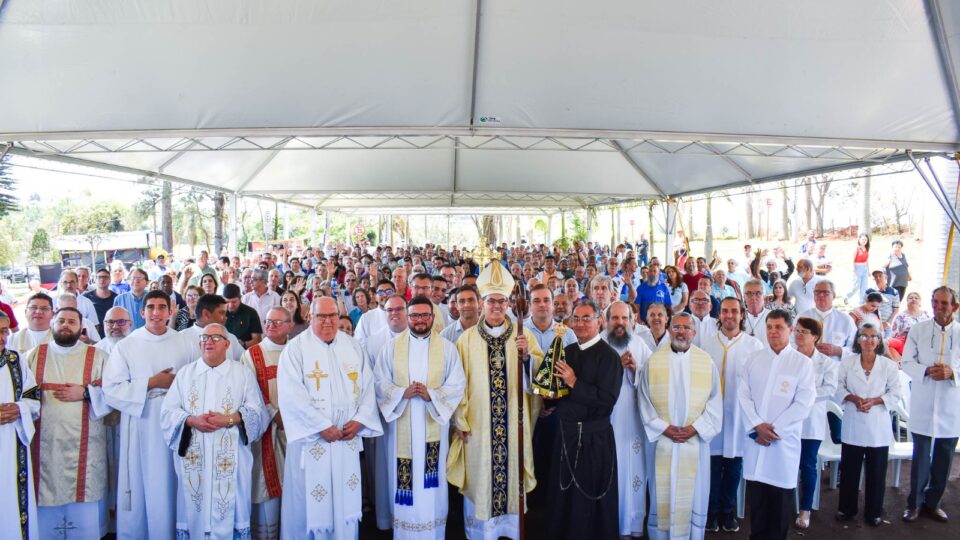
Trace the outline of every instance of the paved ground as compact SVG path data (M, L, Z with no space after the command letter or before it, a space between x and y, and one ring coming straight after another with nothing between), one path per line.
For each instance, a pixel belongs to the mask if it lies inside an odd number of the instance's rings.
M879 528L870 527L859 520L838 523L833 519L837 506L838 490L830 490L827 481L827 474L823 476L821 511L813 513L810 528L804 533L792 531L789 538L824 538L844 540L889 539L908 540L960 540L960 455L954 461L949 484L942 506L951 517L951 523L944 524L923 516L916 523L906 524L900 518L909 489L910 468L908 461L902 465L901 488L888 487L885 496L886 522ZM527 522L528 539L539 540L543 538L544 522L548 518L545 508L533 508ZM393 538L389 531L376 531L374 516L365 514L361 525L360 538L374 540ZM454 502L449 517L446 538L450 540L463 539L462 518ZM726 538L749 538L749 510L740 532L735 534L725 533L708 534L707 537L719 540ZM888 484L892 484L892 475L888 475Z

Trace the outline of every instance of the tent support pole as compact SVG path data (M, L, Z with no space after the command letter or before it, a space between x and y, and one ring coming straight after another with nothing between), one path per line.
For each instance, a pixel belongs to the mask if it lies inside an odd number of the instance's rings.
M238 233L238 197L236 193L226 195L229 199L228 212L228 217L230 224L229 242L230 240L228 251L231 256L236 256L237 254L239 240Z
M677 207L678 207L676 199L667 199L664 203L665 220L664 224L665 232L665 251L662 266L670 265L674 264L673 259L673 246L676 227Z

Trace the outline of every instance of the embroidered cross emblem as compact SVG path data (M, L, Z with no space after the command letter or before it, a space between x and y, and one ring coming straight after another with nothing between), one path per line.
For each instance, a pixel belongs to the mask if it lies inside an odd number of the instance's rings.
M642 442L639 438L635 438L632 445L632 448L635 453L635 454L639 454L641 452L642 448Z
M350 489L355 491L360 482L356 474L352 474L347 483L347 484L350 488Z
M634 492L639 492L640 488L642 487L642 483L639 477L640 476L634 476L633 483L633 488Z
M199 453L192 449L184 456L184 460L189 467L194 467L200 462L200 457Z
M323 445L318 441L313 446L310 450L311 455L313 456L315 460L319 460L324 455L326 451Z
M315 369L307 375L307 378L313 379L315 380L316 390L319 391L320 387L321 379L325 379L329 376L319 368L319 361L315 361Z
M782 381L780 387L780 392L783 393L787 393L791 384L787 381Z
M62 520L58 526L53 529L60 535L61 540L66 540L70 531L76 529L72 522L67 520L65 515Z
M225 454L221 454L218 459L217 466L221 473L225 475L232 470L233 463L230 457L232 456Z
M327 493L325 489L321 484L317 484L317 486L312 490L311 494L315 499L316 501L321 502Z

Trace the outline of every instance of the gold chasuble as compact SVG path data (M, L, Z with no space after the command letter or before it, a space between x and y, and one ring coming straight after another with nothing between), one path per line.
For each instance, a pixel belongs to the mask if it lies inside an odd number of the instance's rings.
M689 535L690 522L696 478L698 473L700 437L696 435L680 445L663 436L657 441L655 455L657 512L659 516L658 530L670 531L671 520L677 525L673 533L680 536ZM671 425L684 427L692 424L705 411L712 387L713 361L708 353L694 346L689 349L690 361L690 389L682 394L688 399L687 418L681 420L672 418L669 403L669 390L671 382L671 360L672 350L665 346L652 354L647 364L651 401L659 416ZM671 509L671 464L674 450L679 452L679 464L676 481L676 507Z
M508 317L504 322L506 329L499 338L486 333L483 319L463 333L456 344L463 362L467 385L463 400L453 416L453 426L458 430L471 433L468 442L464 443L457 437L452 437L447 462L447 479L475 504L477 520L486 520L503 515L520 513L517 473L518 469L518 396L516 384L523 382L518 370L518 356L515 337L516 331ZM539 397L524 393L524 465L524 486L527 493L536 488L531 437L541 404ZM543 355L532 332L525 329L533 371L539 370Z

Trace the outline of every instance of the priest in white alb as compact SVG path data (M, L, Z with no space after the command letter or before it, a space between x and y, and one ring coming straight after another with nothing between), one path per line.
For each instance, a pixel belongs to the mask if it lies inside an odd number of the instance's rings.
M311 303L311 327L289 342L281 355L277 381L279 402L288 443L284 474L284 495L281 505L281 538L288 540L311 538L315 540L355 540L359 534L359 522L362 517L359 454L362 448L360 437L382 435L373 382L374 377L359 343L349 335L337 331L337 305L334 299L322 296Z
M34 478L36 487L40 538L82 539L99 538L106 533L106 516L101 501L107 494L106 432L103 418L112 411L105 401L100 384L106 355L100 351L79 341L83 318L75 308L62 308L54 315L53 342L35 347L26 357L26 361L39 386L41 394L41 413L32 443Z
M251 484L253 457L250 445L260 437L269 420L255 376L242 364L228 359L226 352L230 344L226 327L211 322L200 336L201 358L181 368L162 403L161 422L163 434L175 456L174 463L178 478L176 530L176 540L225 540L250 538Z
M751 355L764 348L759 340L746 333L743 303L735 297L726 297L720 303L719 318L720 326L719 331L701 343L701 347L711 356L720 375L723 406L722 432L711 441L711 479L707 532L717 532L722 527L725 532L738 532L740 527L736 516L737 504L737 493L742 479L744 443L748 440L744 433L737 391L739 380L739 371Z
M37 293L29 297L25 311L28 325L20 327L19 331L12 335L8 341L7 348L24 356L33 348L44 343L49 343L52 339L51 324L54 310L52 298L44 293Z
M515 281L498 260L494 260L483 269L476 283L483 299L483 315L478 324L467 330L458 338L457 348L463 361L466 380L465 396L451 420L458 438L452 440L447 462L448 481L459 489L464 496L465 536L471 540L495 540L499 537L519 538L519 512L527 510L519 505L520 474L526 494L536 487L532 442L533 425L541 405L530 389L531 370L539 370L543 355L532 332L526 329L520 335L507 314ZM518 387L523 388L523 432L518 429ZM519 444L524 444L524 460L520 468ZM523 373L519 373L519 359L524 361Z
M627 304L617 300L607 310L607 328L602 337L620 356L623 372L621 389L610 419L615 435L617 462L619 501L619 534L623 536L642 537L646 512L647 473L645 464L648 444L639 410L637 388L640 374L644 371L651 352L642 339L634 334L633 312Z
M252 445L254 460L252 494L251 535L254 540L276 540L280 533L280 510L286 441L282 418L278 408L277 373L280 356L287 343L289 334L293 327L292 313L279 305L269 310L264 321L264 339L244 352L240 361L255 375L270 421L262 437Z
M393 533L395 539L441 540L445 537L448 497L445 464L449 446L449 420L462 399L465 385L463 367L455 346L432 329L434 313L432 302L422 295L412 299L407 308L408 329L392 340L382 350L375 365L377 401L383 416L387 455L389 487L393 496Z
M384 436L364 438L364 473L362 477L366 483L364 487L365 493L373 495L377 529L388 530L393 529L393 507L394 495L390 488L388 472L391 466ZM407 329L406 301L401 294L393 294L385 299L381 299L382 310L386 315L386 325L367 338L362 344L366 352L369 368L373 370L377 359L385 346Z
M176 475L172 456L161 428L161 404L178 371L195 359L192 344L167 325L172 314L171 299L161 290L147 292L143 300L142 316L145 324L114 345L104 372L103 388L108 403L121 413L117 487L117 540L138 540L146 533L149 537L170 538L175 534L176 502ZM122 308L113 308L105 318L105 327L109 333L122 315L114 311ZM129 329L133 325L127 321L122 327Z
M108 496L104 500L104 505L108 514L108 531L116 534L117 495L120 449L120 431L119 426L121 414L114 406L115 410L104 419L107 435L108 487ZM104 315L104 338L96 342L95 347L104 352L108 359L117 343L128 335L132 329L131 318L127 310L122 307L112 307ZM105 376L109 369L109 359L104 369ZM63 306L64 294L59 297Z
M0 311L0 464L0 507L4 508L4 515L9 517L5 527L0 528L0 540L36 540L40 538L38 526L36 503L31 466L30 445L35 432L34 420L38 417L40 408L39 391L31 371L17 353L6 348L6 342L10 334L10 319Z
M709 354L692 344L699 325L690 314L673 314L669 327L671 341L669 347L660 348L652 354L641 376L639 391L640 410L648 439L655 445L647 462L648 479L652 487L648 525L649 538L656 540L677 539L702 539L705 533L710 485L710 441L721 431L723 410L719 375Z

